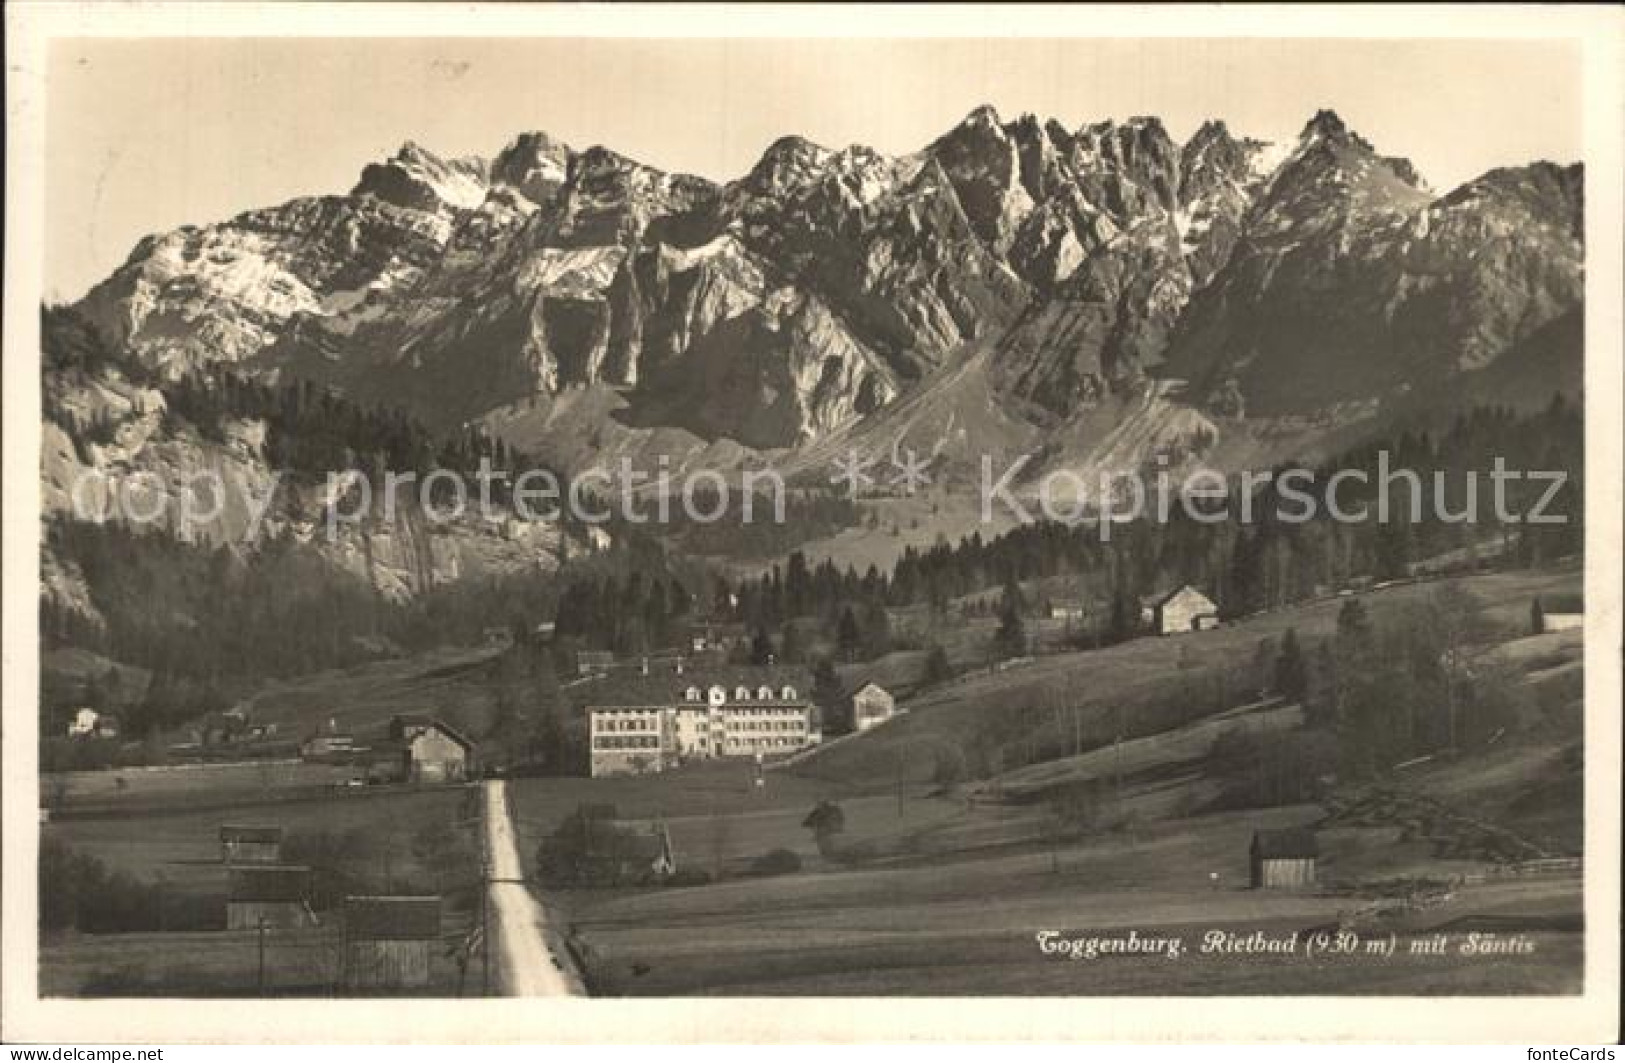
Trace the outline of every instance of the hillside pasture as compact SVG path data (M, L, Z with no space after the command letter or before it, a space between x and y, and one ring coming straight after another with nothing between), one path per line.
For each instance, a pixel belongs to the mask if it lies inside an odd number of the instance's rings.
M974 672L907 700L908 713L858 742L841 743L802 761L792 770L806 777L847 784L890 775L900 758L914 782L932 778L938 748L969 756L996 741L1010 757L1020 758L1036 748L1069 747L1081 736L1082 752L1108 744L1115 737L1135 738L1162 733L1211 713L1213 700L1223 690L1233 693L1228 709L1256 697L1256 684L1248 696L1246 670L1261 639L1278 640L1290 626L1304 640L1319 640L1335 633L1338 611L1355 596L1337 596L1236 620L1211 630L1164 637L1143 637L1105 649L1041 656L1014 667ZM1478 620L1500 641L1527 634L1532 598L1576 591L1581 573L1573 569L1518 571L1380 588L1358 595L1379 621L1386 612L1418 607L1446 581L1460 586L1479 600ZM1023 765L1007 762L1005 771Z

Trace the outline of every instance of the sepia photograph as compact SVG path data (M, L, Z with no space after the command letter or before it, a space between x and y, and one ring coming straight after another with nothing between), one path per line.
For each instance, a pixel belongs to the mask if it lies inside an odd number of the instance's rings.
M1117 1039L1606 1040L1617 1035L1620 769L1620 12L1573 8L1315 13L1306 7L915 9L522 5L22 5L9 5L5 413L5 1039L271 1043L298 1038L527 1040ZM335 1025L301 1033L319 1001Z

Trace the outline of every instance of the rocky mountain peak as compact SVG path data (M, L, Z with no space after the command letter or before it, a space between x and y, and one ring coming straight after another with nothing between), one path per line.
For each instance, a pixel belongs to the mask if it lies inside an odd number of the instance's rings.
M505 185L517 190L533 202L540 203L547 202L567 177L573 152L569 146L540 130L521 134L498 154L491 167L491 183Z
M1300 135L1300 141L1310 141L1321 139L1337 142L1345 142L1353 138L1357 138L1357 134L1352 134L1340 116L1332 109L1320 109L1306 124Z
M1202 123L1187 142L1184 149L1187 153L1198 153L1209 145L1217 143L1235 143L1226 123L1222 120L1210 119Z
M781 192L806 186L820 177L834 152L798 135L788 135L773 142L741 183L759 194Z
M962 129L971 128L994 129L1002 130L1003 123L996 109L991 104L982 104L970 111L957 128Z
M836 432L972 354L990 360L993 395L1069 417L1163 371L1191 382L1191 395L1211 396L1234 378L1251 411L1312 409L1412 378L1414 364L1483 365L1579 300L1581 186L1578 171L1545 164L1491 173L1436 202L1406 161L1382 157L1331 110L1315 113L1296 142L1274 145L1242 137L1211 119L1180 144L1150 115L1067 128L1027 113L1006 122L984 105L917 152L893 158L859 146L833 151L797 135L776 139L747 174L726 186L644 165L601 144L579 152L542 131L520 134L491 160L446 159L413 142L365 169L351 196L315 196L142 242L127 264L85 298L80 308L117 350L174 373L221 360L329 384L368 401L404 407L437 426L496 416L584 461L597 446L730 441L744 448L796 446ZM602 395L583 399L569 421L548 422L548 406L572 387L623 389L629 413L611 418Z
M386 202L414 210L434 211L443 206L466 210L477 208L485 198L488 177L486 161L477 157L444 159L408 139L391 159L365 167L351 195L369 195Z

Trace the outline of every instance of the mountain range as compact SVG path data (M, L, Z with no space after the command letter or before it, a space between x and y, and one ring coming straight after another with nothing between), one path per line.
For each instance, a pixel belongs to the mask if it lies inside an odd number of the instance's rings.
M108 348L166 380L221 363L266 380L314 380L363 403L400 407L437 429L475 423L569 471L625 455L721 469L767 463L815 477L830 454L849 446L905 445L936 455L943 470L973 467L975 454L1039 453L1046 468L1131 468L1159 454L1231 468L1309 452L1407 414L1475 399L1533 404L1580 385L1583 279L1582 169L1543 162L1492 171L1441 195L1404 159L1385 156L1329 110L1314 114L1293 143L1263 143L1210 120L1181 145L1154 116L1068 127L982 107L918 152L893 158L858 145L835 150L790 135L772 144L748 173L726 184L662 171L596 145L580 151L543 133L524 133L492 157L443 158L413 143L364 169L349 193L316 196L150 237L73 308Z

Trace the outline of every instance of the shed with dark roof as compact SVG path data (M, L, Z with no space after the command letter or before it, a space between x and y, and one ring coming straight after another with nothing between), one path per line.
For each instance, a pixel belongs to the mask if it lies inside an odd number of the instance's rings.
M316 921L308 903L311 876L309 867L293 865L248 865L232 867L229 872L226 924L228 930L246 930L260 928L285 929L313 925Z
M1546 633L1583 628L1584 616L1584 603L1582 594L1562 594L1536 598L1541 614L1541 632Z
M423 987L430 983L434 953L441 941L441 898L437 895L423 896L354 896L346 898L344 909L344 946L343 981L347 989L368 991Z
M1307 827L1255 831L1250 848L1250 880L1252 888L1300 888L1315 884L1319 851L1317 835Z

